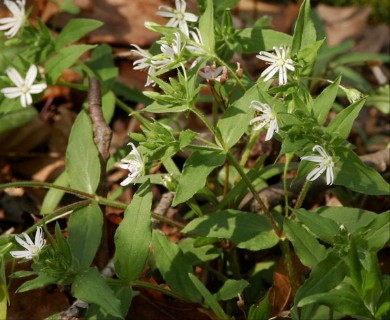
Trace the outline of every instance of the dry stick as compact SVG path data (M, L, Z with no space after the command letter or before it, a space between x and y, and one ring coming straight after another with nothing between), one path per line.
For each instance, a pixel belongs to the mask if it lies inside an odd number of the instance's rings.
M274 207L283 202L284 198L284 190L283 181L262 189L258 193L258 195L269 209L270 210ZM368 166L380 172L385 172L390 166L390 149L387 148L374 153L360 156L360 159ZM250 192L240 203L239 208L251 211L252 212L259 212L260 207ZM313 181L307 195L310 197L318 194L329 188L323 179L318 179ZM306 179L302 179L291 186L289 192L289 198L297 198L302 187ZM291 185L292 179L287 180L287 185Z
M92 121L94 134L94 141L99 153L99 159L101 168L99 185L97 191L97 195L106 197L108 193L108 185L106 175L106 170L107 162L110 156L109 150L111 141L112 133L110 128L103 117L101 97L100 86L99 81L95 78L89 77L88 108L89 114ZM96 264L101 271L106 266L109 259L107 229L105 219L103 219L103 231L100 246L96 258ZM104 215L105 209L103 206L102 209Z

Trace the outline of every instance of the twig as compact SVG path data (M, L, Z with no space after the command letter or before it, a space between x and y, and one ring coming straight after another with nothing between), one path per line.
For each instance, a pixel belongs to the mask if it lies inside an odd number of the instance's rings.
M109 159L110 155L109 149L111 141L112 133L111 129L105 121L102 110L102 102L101 98L100 85L97 79L89 76L88 106L88 109L93 126L95 144L99 152L99 159L101 167L100 180L97 192L98 195L106 197L108 192L108 185L106 175L107 160ZM107 264L109 258L108 241L105 219L104 219L101 243L96 258L96 263L100 270ZM103 215L105 211L103 206L102 207Z
M164 217L171 206L175 193L170 191L163 194L158 204L154 210L153 211L154 214L157 215ZM157 229L159 225L160 221L160 220L155 219L153 222L153 229Z

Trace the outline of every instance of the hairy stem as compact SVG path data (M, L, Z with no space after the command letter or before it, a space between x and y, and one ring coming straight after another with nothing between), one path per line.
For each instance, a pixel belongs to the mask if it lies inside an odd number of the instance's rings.
M304 200L311 185L311 181L307 180L306 180L303 186L299 195L296 203L294 207L295 209L299 209L301 207Z

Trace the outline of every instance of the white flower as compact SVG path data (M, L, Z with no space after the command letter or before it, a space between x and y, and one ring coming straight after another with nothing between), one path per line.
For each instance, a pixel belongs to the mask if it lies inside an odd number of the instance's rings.
M13 16L0 19L0 30L8 30L4 33L7 38L11 38L15 36L18 32L23 24L25 19L25 0L19 0L15 1L5 0L4 3L5 5L11 12Z
M275 51L276 55L265 51L260 51L259 55L255 56L259 59L270 63L270 66L268 67L262 72L261 77L266 76L263 81L267 81L270 79L279 71L279 85L283 85L287 83L287 69L294 72L295 68L293 65L293 61L290 57L290 48L280 47L273 47L274 51Z
M15 239L20 245L26 249L25 251L11 251L10 254L15 258L22 258L31 259L38 255L39 253L45 245L46 241L45 242L43 232L41 227L37 227L37 230L35 236L35 242L32 242L31 238L25 233L23 233L25 240L17 236L16 235Z
M212 80L220 82L222 76L226 80L228 76L228 72L226 67L225 66L216 68L215 64L211 65L212 66L207 65L202 69L205 71L199 71L199 75L208 81Z
M24 108L25 107L32 104L32 99L31 94L37 94L41 92L46 89L47 85L43 83L41 84L33 84L37 75L37 68L35 65L31 65L24 80L15 68L8 68L6 71L8 76L12 82L17 86L15 87L11 87L3 88L0 90L7 98L11 99L16 98L20 96L21 104Z
M188 37L189 35L189 31L187 21L191 22L195 22L199 19L195 14L185 12L186 8L186 2L183 0L175 0L176 10L168 6L160 6L159 9L165 9L166 11L158 11L156 14L168 18L170 18L169 22L165 25L172 27L176 27L178 26L181 31Z
M186 48L192 53L196 55L207 55L208 53L206 49L199 29L194 27L195 31L190 31L191 36L193 40L193 44L195 45L187 45Z
M143 167L143 162L141 157L138 151L134 145L133 143L128 143L132 148L132 150L127 157L121 160L122 163L116 165L119 167L123 169L125 169L129 171L128 177L123 181L119 184L122 186L125 186L129 184L137 177L142 173Z
M266 141L270 140L275 132L278 133L279 129L278 125L275 111L267 104L254 100L249 107L255 109L263 114L254 118L250 121L250 126L254 123L259 122L254 128L253 130L259 130L261 129L268 124L268 128L265 140Z
M326 171L326 179L327 185L333 184L334 178L333 168L334 166L333 157L329 156L323 147L319 145L315 145L313 148L313 151L317 151L321 156L307 156L301 157L302 160L306 160L318 163L317 167L310 172L307 176L306 179L310 181L313 181L319 177L322 173Z
M160 47L162 54L154 57L152 60L152 64L153 64L155 68L163 68L175 62L180 54L182 49L181 36L179 32L174 32L175 38L172 42L171 46L167 45L169 44L165 42Z
M138 45L132 44L136 49L137 50L130 50L140 55L143 58L136 60L133 64L134 68L132 69L137 70L143 70L148 69L148 75L147 80L145 84L145 86L153 85L156 83L149 76L154 74L156 70L151 61L152 55L148 52L140 48Z

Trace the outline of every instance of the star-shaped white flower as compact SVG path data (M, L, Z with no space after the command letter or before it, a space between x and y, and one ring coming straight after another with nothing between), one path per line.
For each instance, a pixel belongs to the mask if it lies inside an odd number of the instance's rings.
M117 166L123 169L125 169L129 171L128 177L123 181L119 184L122 186L125 186L129 184L142 173L143 169L143 162L141 157L138 151L133 143L128 143L132 148L132 150L126 158L122 159L120 164L117 164Z
M162 54L153 57L152 62L155 68L159 69L162 68L166 67L176 61L180 55L182 50L181 36L179 32L175 32L174 35L175 35L175 39L173 40L171 45L170 45L166 42L163 43L160 48L162 53Z
M45 245L47 243L44 239L44 235L41 227L37 227L37 230L35 236L35 241L33 242L29 236L25 233L23 233L25 240L17 236L15 236L15 240L24 248L27 250L21 251L11 251L10 254L15 258L22 258L31 259L37 256Z
M267 104L254 100L249 107L254 109L262 113L261 115L257 116L250 121L250 126L254 123L259 123L252 130L259 130L268 125L268 128L265 140L266 141L270 140L275 132L278 133L279 129L276 114L274 110Z
M194 14L185 12L186 8L186 2L183 0L175 0L176 10L168 6L160 6L158 10L163 9L167 11L158 11L156 14L168 18L170 18L169 22L165 25L172 27L178 27L188 38L189 34L189 30L187 22L196 22L199 18Z
M265 76L264 81L268 81L270 79L279 71L279 85L283 85L287 83L287 69L291 71L295 71L294 63L290 56L290 48L280 47L273 47L276 54L274 54L264 51L260 51L258 56L257 54L256 56L258 59L263 60L271 64L261 73L261 77Z
M4 33L7 38L11 38L15 36L18 32L23 24L25 19L25 0L19 0L15 1L5 0L4 3L9 10L12 14L12 17L0 18L0 30L8 30Z
M37 94L45 90L47 86L45 83L39 84L33 84L36 78L38 70L35 65L31 65L24 80L15 68L8 68L6 71L8 76L12 82L17 86L15 87L9 87L0 89L0 92L4 94L7 98L12 99L20 97L21 105L25 107L32 104L33 100L31 94Z
M314 162L319 164L307 175L306 179L310 181L316 180L320 175L326 171L326 181L327 185L332 185L334 180L334 175L333 171L334 165L333 158L327 153L323 147L319 145L315 145L313 148L313 151L317 151L321 156L307 156L301 157L302 160L306 160Z
M137 50L130 50L140 55L142 58L137 60L133 62L133 69L136 70L143 70L148 69L148 75L147 80L144 86L155 85L155 82L151 79L150 75L154 74L156 70L153 64L152 63L152 55L148 52L140 48L138 45L132 44L136 49Z

